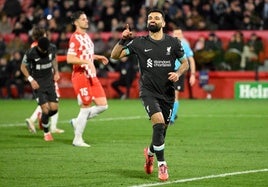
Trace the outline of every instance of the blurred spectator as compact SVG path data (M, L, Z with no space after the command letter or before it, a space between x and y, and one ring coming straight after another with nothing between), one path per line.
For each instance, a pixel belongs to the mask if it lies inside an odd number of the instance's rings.
M24 96L24 77L20 70L20 65L22 60L22 56L20 52L19 51L15 51L12 55L10 59L7 64L7 70L9 74L9 78L6 85L7 85L8 94L8 98L10 98L12 97L11 90L11 86L14 85L16 86L18 90L19 98L23 98Z
M243 19L243 24L242 22L241 29L244 30L252 30L254 27L254 25L251 20L249 15L245 15Z
M135 24L133 18L129 16L129 17L126 18L125 24L122 24L122 27L125 27L127 23L129 26L129 28L133 30L134 28L135 30Z
M61 1L59 2L60 10L60 15L63 20L64 25L71 23L71 19L70 18L72 14L72 12L74 12L75 11L74 6L74 2L71 0L63 0L65 1Z
M66 54L68 48L69 38L68 39L67 34L66 32L62 32L58 35L60 36L57 38L55 45L56 43L57 50L57 54L61 54L62 55Z
M188 31L194 30L196 29L194 23L193 19L192 18L192 14L191 9L189 4L183 4L182 8L185 21L184 24L185 22L185 30L190 30Z
M56 26L56 31L60 33L60 32L65 31L66 23L67 25L67 20L65 16L61 15L61 12L59 8L57 10L56 8L53 12L53 16L52 18L54 19Z
M4 38L0 33L0 58L4 57L6 54L6 44L4 40Z
M158 0L144 0L144 5L146 8L147 9L152 9L157 8L158 4Z
M126 18L131 16L130 11L130 6L129 6L127 1L126 0L122 0L120 3L119 11L117 12L116 17L117 18L119 22L124 22L122 23L126 22Z
M213 15L214 15L212 19L212 21L218 25L223 25L224 20L224 16L227 11L228 7L229 9L229 4L227 0L214 0L212 3L212 7Z
M144 28L144 24L145 26L146 27L147 11L145 6L141 6L139 10L138 9L138 13L135 16L135 30L138 31L142 31ZM145 28L146 31L147 28Z
M224 61L228 64L229 64L232 70L240 70L240 63L243 50L244 46L244 37L242 32L240 31L236 31L232 36L232 38L231 38L226 51L224 55Z
M137 69L137 64L135 60L136 59L135 56L128 56L130 57L125 57L121 59L117 63L116 71L120 73L120 77L111 84L113 89L116 91L120 99L124 99L129 98L130 94L130 89L132 85L134 78L135 80ZM126 92L123 92L120 88L121 86L126 88Z
M7 59L5 58L0 58L0 98L6 98L6 95L5 97L2 91L3 88L6 88L7 82L9 78L9 74L7 70Z
M211 4L210 5L209 1L205 1L201 4L201 8L199 13L203 16L204 20L205 21L208 28L208 30L214 30L218 29L217 23L213 22L213 18L214 16Z
M16 29L16 24L17 26L21 33L28 33L29 31L30 29L31 31L32 25L31 21L30 21L25 13L21 13L19 17L17 19L13 30ZM17 23L18 23L20 24L17 25Z
M46 21L48 30L52 33L60 33L61 31L58 26L58 22L57 24L55 17L52 17ZM61 24L60 22L59 24Z
M37 23L37 25L40 26L38 27L49 28L48 21L46 18L42 17ZM48 29L48 30L49 30L50 29Z
M44 11L40 6L36 6L36 8L35 6L32 12L32 17L31 22L32 20L33 25L38 25L40 20L43 19L44 19Z
M137 22L135 26L135 30L138 32L146 31L147 27L146 22L146 17L140 16L139 15Z
M94 53L97 54L104 55L107 49L106 45L104 41L101 36L101 32L94 32L92 38L94 45ZM100 64L99 62L98 64Z
M262 15L261 15L263 18L263 29L267 30L268 28L268 0L264 0L263 11L261 11Z
M106 32L108 32L112 30L112 21L115 17L116 19L116 12L113 6L111 5L107 6L109 7L104 7L103 12L102 10L101 18L102 18L101 20L103 21L104 25L103 31Z
M255 10L255 5L253 1L246 1L244 4L243 18L243 22L240 28L240 29L247 30L259 30L262 26L262 22L260 14Z
M215 70L219 69L221 65L222 57L221 55L223 51L222 44L222 42L218 36L213 32L211 32L206 40L204 37L200 37L198 41L196 43L194 49L195 57L197 64L197 69L204 69Z
M198 52L204 50L205 49L205 45L206 39L204 35L200 35L195 43L193 48L194 52Z
M193 21L194 30L203 30L207 29L207 26L204 18L202 18L204 17L200 15L196 9L193 9L192 12L191 18Z
M221 68L221 62L223 61L223 57L222 55L223 51L222 42L220 38L213 32L211 32L208 37L208 38L205 43L205 50L209 53L211 54L211 64L209 69L214 70L222 69Z
M126 22L119 22L117 18L113 18L111 21L111 31L113 31L117 29L117 28L122 26L126 24L127 22L129 20L126 20ZM131 28L133 28L133 24L132 23Z
M10 54L12 54L16 51L22 52L26 52L24 51L29 48L29 45L23 41L20 37L20 34L19 33L15 33L14 32L15 36L12 40L8 42L7 47L6 51L7 50Z
M57 1L53 0L48 0L47 3L47 5L45 9L44 10L44 14L43 16L48 19L52 19L50 18L52 17L55 10L59 9L59 4L58 6Z
M177 12L178 7L174 6L172 1L164 1L162 5L162 8L161 8L165 14L165 19L166 25L165 30L169 31L173 31L176 26L173 26L173 22L172 21L174 18Z
M79 10L85 12L85 13L89 18L93 16L94 7L92 5L92 1L82 0L76 0L78 1L74 1L74 8L75 10Z
M8 34L12 32L12 29L13 27L6 14L7 13L2 12L0 15L0 22L1 34Z
M121 30L122 32L123 28L118 27L120 28L118 28L115 30L111 32L111 35L106 44L107 46L107 50L105 54L105 56L106 56L110 57L112 48L114 47L112 46L116 46L115 45L121 38Z
M111 51L114 45L119 41L121 37L121 32L119 31L123 30L121 28L117 28L116 30L111 31L111 36L110 36L105 44L106 46L106 50L103 56L110 57L111 53ZM100 65L102 69L99 69L99 75L102 76L106 76L107 70L110 71L114 71L117 61L114 60L110 58L109 61L111 62L109 63L105 66Z
M6 0L3 8L3 12L5 12L7 16L11 18L15 18L19 15L21 14L22 10L22 8L20 2L17 0Z
M23 30L23 26L22 23L18 22L16 22L12 31L12 33L16 34L14 35L19 35L27 32Z
M183 29L184 30L185 28L184 15L182 10L181 9L177 9L173 19L172 20L172 24L171 22L170 27L176 29L174 28L179 27Z
M219 29L224 30L235 30L240 29L241 23L242 25L243 14L240 2L239 0L234 0L230 1L230 4L228 8L226 8L225 12L221 17L221 19L219 23Z
M254 70L256 63L258 63L258 58L261 51L263 51L263 42L261 38L256 35L256 33L252 33L249 39L243 49L243 53L242 54L240 66L241 70Z

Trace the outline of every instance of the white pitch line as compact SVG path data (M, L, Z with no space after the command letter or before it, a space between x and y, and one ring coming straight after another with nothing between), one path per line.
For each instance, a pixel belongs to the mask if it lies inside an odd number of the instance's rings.
M205 115L201 114L189 114L184 115L180 115L180 117L185 118L224 118L228 117L233 118L242 118L246 117L255 118L268 118L268 115L254 114L246 114L230 115L212 114ZM118 117L100 118L90 119L90 121L111 121L128 120L132 120L148 118L149 117L145 115L143 116L136 116L122 117ZM0 128L5 127L10 127L25 126L25 122L17 122L17 123L10 124L12 123L6 124L0 124ZM69 123L69 121L59 121L60 124L67 123Z
M97 119L99 118L91 119L89 120L91 121L111 121L128 120L132 120L141 119L148 118L148 116L131 116L127 117L117 117L103 118ZM11 127L26 126L26 123L17 122L17 123L4 124L0 124L0 128L3 127ZM63 120L65 121L60 121L57 123L62 124L67 124L71 122L69 121Z
M189 178L187 179L182 179L173 181L153 183L149 184L145 184L130 186L131 187L148 187L155 186L166 185L180 183L190 182L195 181L207 179L217 178L221 178L225 177L230 176L240 175L253 173L268 172L268 168L264 168L266 169L253 170L243 171L238 172L226 173L216 175L212 175L200 177Z

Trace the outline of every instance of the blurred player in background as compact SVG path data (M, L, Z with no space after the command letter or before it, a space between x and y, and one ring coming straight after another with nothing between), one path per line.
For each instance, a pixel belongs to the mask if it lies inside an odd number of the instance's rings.
M21 65L21 71L27 79L31 85L35 99L40 106L42 111L42 115L41 120L44 133L44 141L53 141L53 138L49 128L49 118L58 112L58 98L55 89L55 81L59 80L58 64L56 60L56 49L55 45L51 44L47 37L42 37L38 39L38 45L27 50L23 57Z
M193 86L194 85L196 80L195 75L196 69L194 57L194 54L191 48L190 47L189 42L184 38L183 33L181 29L178 28L173 30L173 37L175 37L179 39L180 40L186 56L188 60L190 72L190 76L189 80L190 86ZM178 81L174 83L175 91L175 101L174 103L172 115L170 120L170 124L174 124L175 120L177 117L177 113L180 105L179 100L179 94L184 91L184 86L185 74L183 74ZM180 67L180 63L177 59L175 69L177 69Z
M90 145L84 142L82 135L83 135L87 122L87 120L91 118L108 109L108 105L106 95L102 86L96 74L96 69L94 64L94 60L101 62L105 65L110 61L106 57L102 55L98 55L94 54L94 44L91 39L87 32L89 26L89 22L87 16L83 11L77 11L71 16L72 23L75 27L75 31L70 38L69 43L69 47L67 53L67 64L73 64L72 81L74 89L80 109L79 113L76 118L72 119L71 123L74 129L74 133L75 135L72 144L79 147L90 147ZM96 106L91 106L92 102L94 102Z
M37 120L38 118L39 129L43 129L41 119L42 111L40 106L38 105L30 117L26 119L26 123L28 128L30 132L35 133L36 133L35 123ZM37 26L35 26L32 30L32 35L33 43L31 44L31 48L37 46L38 42L36 41L42 37L48 37L45 28ZM57 128L58 118L59 114L58 112L51 117L50 132L55 133L64 133L64 130ZM55 85L57 96L58 97L60 97L60 94L58 85L56 81L55 80Z

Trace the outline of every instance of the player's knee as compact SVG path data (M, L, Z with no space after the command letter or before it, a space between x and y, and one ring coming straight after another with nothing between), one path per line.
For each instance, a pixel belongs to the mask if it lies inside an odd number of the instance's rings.
M58 112L58 110L50 110L49 112L49 116L52 116Z
M105 106L99 106L101 112L103 112L108 109L108 105L103 105Z
M103 112L108 109L108 105L104 105L102 106L96 106L97 112L98 114Z
M153 127L153 145L156 146L160 146L164 144L164 138L165 128L164 124L160 123L156 124Z
M90 106L92 102L92 97L88 96L89 97L82 97L79 95L77 96L78 102L79 105Z
M90 106L92 102L92 99L83 99L82 104L85 106Z

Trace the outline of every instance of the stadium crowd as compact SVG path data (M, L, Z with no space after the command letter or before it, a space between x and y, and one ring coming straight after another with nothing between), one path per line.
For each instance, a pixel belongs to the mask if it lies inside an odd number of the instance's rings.
M268 0L134 0L78 0L74 1L70 0L0 0L0 86L9 88L11 84L18 84L20 86L24 81L18 68L21 61L22 55L32 42L31 33L33 26L36 25L46 28L51 34L51 39L56 45L58 49L58 54L65 54L68 47L69 34L74 29L70 19L72 12L79 10L84 11L88 16L90 23L90 27L88 31L92 36L95 47L96 53L109 57L111 52L112 47L118 40L122 29L128 23L133 32L141 32L146 31L146 15L148 10L152 8L158 8L163 10L166 15L166 28L165 32L171 32L174 28L179 27L185 31L206 31L233 30L237 31L231 39L227 49L223 49L221 39L212 31L207 39L201 37L192 45L196 58L198 69L206 67L212 70L250 70L253 68L245 65L245 58L254 59L254 55L249 57L248 53L243 53L245 47L256 55L263 49L262 39L255 35L253 31L260 30L268 30ZM236 39L244 36L240 30L252 31L252 36L248 41ZM99 33L110 32L109 39L103 39ZM107 69L113 71L117 64L111 62ZM239 53L239 64L232 63L237 57ZM68 70L68 66L63 66L60 70ZM101 73L105 71L101 71L103 67L98 67ZM228 64L230 61L232 65Z

